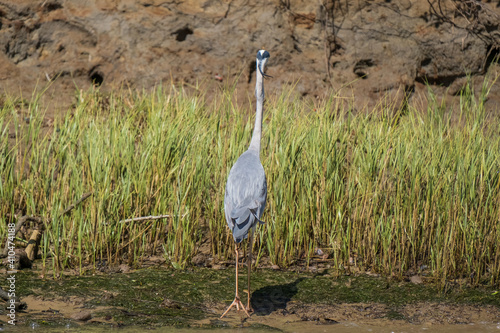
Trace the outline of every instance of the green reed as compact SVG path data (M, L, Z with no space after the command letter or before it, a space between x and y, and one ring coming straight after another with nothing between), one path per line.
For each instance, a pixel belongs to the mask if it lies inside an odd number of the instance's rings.
M328 254L327 260L340 271L353 264L388 275L401 276L426 264L438 284L453 278L466 278L472 283L498 285L500 273L500 212L497 207L500 200L499 157L500 153L499 120L485 115L484 102L492 83L486 81L482 91L475 93L469 85L463 90L458 110L452 110L430 98L428 110L417 110L408 106L396 111L382 106L371 112L353 114L335 97L314 105L296 98L288 91L279 96L267 96L261 157L268 180L268 200L263 220L268 223L258 228L254 248L258 258L268 256L271 262L284 267L312 259L318 247ZM225 182L231 166L248 146L253 126L253 108L239 106L231 88L220 91L210 104L203 94L194 95L172 88L167 91L160 88L151 93L123 91L107 94L94 90L77 93L75 107L48 126L36 100L23 106L6 101L0 111L0 234L5 240L6 224L16 212L48 218L41 246L42 261L56 269L98 267L102 262L139 264L144 256L158 254L165 257L168 264L178 268L188 265L202 243L209 242L214 256L219 259L231 257L234 245L224 219L223 204ZM168 214L171 218L149 221L119 223L124 218ZM69 214L61 216L63 210L89 191L91 196Z

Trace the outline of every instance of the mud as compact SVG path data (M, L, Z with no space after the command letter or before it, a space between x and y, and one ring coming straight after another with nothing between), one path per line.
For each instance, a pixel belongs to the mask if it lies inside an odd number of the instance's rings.
M442 291L432 286L363 275L333 276L326 270L317 274L259 269L252 274L252 306L255 312L247 319L242 311L231 310L224 319L219 318L234 296L234 269L217 270L197 268L183 271L160 269L144 269L127 273L112 273L83 276L66 275L57 280L49 277L42 278L34 272L17 272L17 292L29 308L17 313L17 329L35 328L56 330L72 328L94 330L106 328L119 328L123 331L131 332L149 329L168 332L170 328L199 329L212 329L245 328L250 331L277 330L287 332L297 332L301 331L320 332L334 330L339 332L418 331L430 330L440 332L461 331L465 332L498 331L500 327L500 298L496 290L455 286ZM8 328L3 314L0 318L0 327ZM243 302L247 301L245 293L241 289ZM244 274L240 281L247 280Z

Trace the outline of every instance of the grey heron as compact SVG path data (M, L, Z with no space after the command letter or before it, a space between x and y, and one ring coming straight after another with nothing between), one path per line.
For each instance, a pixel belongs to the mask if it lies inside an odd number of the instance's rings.
M248 317L251 311L250 298L251 298L250 285L251 259L253 234L258 223L264 223L260 219L265 207L267 194L267 185L264 169L260 161L264 92L264 77L271 77L265 74L265 66L270 56L268 51L259 50L256 59L256 85L255 89L256 103L256 111L255 124L249 148L237 160L231 169L227 180L224 201L224 208L227 225L231 230L235 243L236 265L236 288L235 299L221 317L222 319L234 305L238 311L242 307ZM247 263L248 271L248 301L246 309L240 300L238 288L238 271L239 255L238 244L248 237L248 259Z

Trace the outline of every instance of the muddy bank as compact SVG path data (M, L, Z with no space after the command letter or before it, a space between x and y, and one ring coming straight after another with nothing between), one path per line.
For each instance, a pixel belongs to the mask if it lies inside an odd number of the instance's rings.
M313 329L327 325L340 328L359 327L451 327L493 327L500 323L500 297L494 290L477 288L473 289L452 285L445 290L439 290L431 286L406 282L391 281L385 278L362 275L356 276L334 276L327 270L316 274L258 269L252 275L252 305L255 311L249 319L234 309L223 319L218 319L234 296L234 270L196 269L181 271L154 268L138 270L130 273L102 274L90 276L64 276L60 279L40 278L37 273L20 271L17 275L17 291L29 308L18 312L18 328L34 327L55 328L62 327L157 328L164 327L209 328L250 327L257 329L272 328L288 331L299 329ZM7 326L2 314L0 325ZM241 279L245 281L246 276L242 274Z
M332 0L317 2L299 0L277 1L179 1L135 0L105 1L97 0L78 2L66 0L5 0L0 3L0 91L29 98L35 87L43 89L50 83L45 101L50 110L67 107L74 101L75 89L86 89L93 84L108 90L123 86L133 89L149 88L160 83L181 85L187 89L195 89L201 84L209 90L235 85L241 102L252 94L256 50L263 47L270 51L269 73L275 77L268 84L270 94L293 83L299 94L313 98L336 94L359 109L372 106L387 95L386 102L400 104L407 99L425 111L428 83L441 98L457 100L469 76L479 92L487 70L499 54L500 36L498 29L500 22L500 6L492 1L425 0L413 1L367 0L345 1ZM486 103L487 110L495 110L500 101L500 89L494 86Z

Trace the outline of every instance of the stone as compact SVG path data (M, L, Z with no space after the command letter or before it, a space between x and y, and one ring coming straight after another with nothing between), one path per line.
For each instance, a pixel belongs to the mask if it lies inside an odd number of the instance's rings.
M79 321L86 321L90 320L92 316L90 312L88 311L83 310L83 311L78 312L71 315L71 319Z

